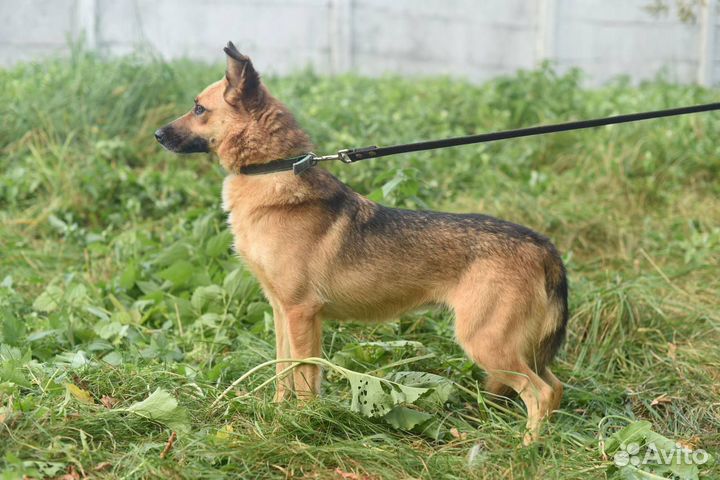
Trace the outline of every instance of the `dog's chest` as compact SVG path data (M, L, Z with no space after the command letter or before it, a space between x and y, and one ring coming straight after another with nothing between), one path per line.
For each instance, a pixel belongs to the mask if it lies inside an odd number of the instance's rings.
M242 191L243 185L232 179L236 178L231 176L224 181L222 192L222 206L228 215L228 224L233 235L233 244L236 251L256 273L270 276L282 273L278 271L284 263L284 258L291 253L293 243L287 241L287 227L280 224L271 217L254 214L248 198L244 201L243 194L247 193Z
M228 225L233 235L233 244L236 252L246 259L254 263L262 263L262 258L269 255L269 249L267 244L261 241L262 231L249 221L247 213L247 209L240 200L237 189L240 188L233 183L234 176L228 176L223 183L222 194L222 208L227 214Z

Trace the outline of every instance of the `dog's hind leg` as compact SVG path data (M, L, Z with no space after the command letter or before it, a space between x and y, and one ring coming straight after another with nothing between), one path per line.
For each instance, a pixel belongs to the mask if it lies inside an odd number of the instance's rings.
M526 405L528 417L526 428L526 433L522 441L526 446L538 439L542 422L551 413L554 400L554 390L523 362L518 362L508 370L504 370L502 374L494 373L502 379L515 390Z
M491 374L486 372L487 373L487 377L485 381L485 390L489 393L496 396L503 397L509 397L514 394L514 390L505 383Z
M532 327L535 317L532 310L532 299L508 285L498 285L496 280L485 277L484 282L474 279L459 286L449 300L456 313L456 335L458 341L470 358L488 372L488 387L492 393L505 394L503 385L515 391L526 405L528 417L526 434L523 441L527 445L538 438L542 421L555 408L557 391L534 371L526 358L529 343L533 342L532 333L538 329Z
M284 310L287 322L287 329L291 358L300 360L312 357L320 357L322 349L322 324L316 307L296 306ZM321 371L320 366L316 365L305 364L294 368L293 375L294 388L298 398L308 398L320 393Z
M552 405L551 407L551 411L558 410L560 405L564 390L563 384L560 381L550 370L549 368L545 367L543 371L541 372L541 376L546 383L550 385L554 392Z
M528 418L526 426L526 433L522 441L526 445L538 439L542 422L555 407L556 397L555 390L539 376L521 359L513 356L497 357L498 349L487 349L488 344L482 341L480 345L469 344L466 342L461 342L464 348L471 358L488 372L491 383L501 395L506 395L508 387L517 393L526 406ZM507 386L504 390L501 385Z

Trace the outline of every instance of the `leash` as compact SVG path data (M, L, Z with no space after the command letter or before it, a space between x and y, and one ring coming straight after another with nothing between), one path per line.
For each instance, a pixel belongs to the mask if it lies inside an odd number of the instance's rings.
M720 102L699 105L606 117L594 119L531 127L467 136L382 147L372 146L360 148L338 150L336 154L322 156L318 156L311 152L295 157L273 161L263 164L248 165L241 168L240 172L247 175L257 175L285 171L292 171L297 175L321 162L338 160L344 163L348 164L367 159L399 154L487 142L597 127L614 124L618 124L665 117L720 110Z

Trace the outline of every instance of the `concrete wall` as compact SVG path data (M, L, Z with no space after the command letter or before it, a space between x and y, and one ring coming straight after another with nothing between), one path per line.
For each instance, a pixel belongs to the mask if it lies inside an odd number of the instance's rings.
M253 58L261 72L284 73L311 65L321 73L337 73L351 70L371 76L391 72L409 75L446 74L466 77L476 81L534 66L544 59L551 59L562 69L580 66L596 84L623 73L638 80L654 76L664 68L672 80L712 84L720 80L720 43L717 0L707 0L695 23L682 23L674 13L659 17L651 15L647 9L650 0L205 0L0 0L0 65L68 52L68 40L83 35L85 44L107 56L143 51L166 58L188 57L213 62L223 61L221 48L229 38Z

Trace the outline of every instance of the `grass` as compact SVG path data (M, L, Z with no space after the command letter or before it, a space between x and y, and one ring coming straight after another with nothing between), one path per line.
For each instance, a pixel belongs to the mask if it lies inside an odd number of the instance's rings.
M707 114L403 156L331 168L355 189L389 205L487 213L530 226L550 236L563 253L569 269L572 313L567 341L553 369L567 387L561 410L545 428L541 443L521 448L525 412L516 402L495 402L480 393L483 375L452 341L452 320L446 312L422 311L382 325L325 324L324 358L350 369L388 378L402 370L428 372L455 382L447 398L413 406L428 422L402 429L350 409L350 382L330 368L322 397L307 404L272 404L272 387L256 388L272 376L272 367L258 370L211 409L220 392L250 369L275 357L271 311L254 280L233 255L220 204L221 168L208 156L177 157L160 150L152 136L154 129L188 109L196 92L222 74L222 69L186 62L164 63L128 58L106 63L79 51L69 59L0 70L0 352L0 469L4 478L47 478L87 474L95 478L638 478L612 464L612 439L647 420L653 432L717 455L720 451L720 181L719 115ZM317 153L378 143L388 144L712 101L717 91L667 83L661 78L635 87L621 79L597 90L583 89L579 71L560 75L545 67L477 85L450 79L320 77L310 72L266 80L274 94L289 104L317 143ZM130 407L159 389L170 394L152 405L157 416L138 415ZM710 462L680 478L719 478L720 468ZM172 429L178 432L174 445L162 456Z

